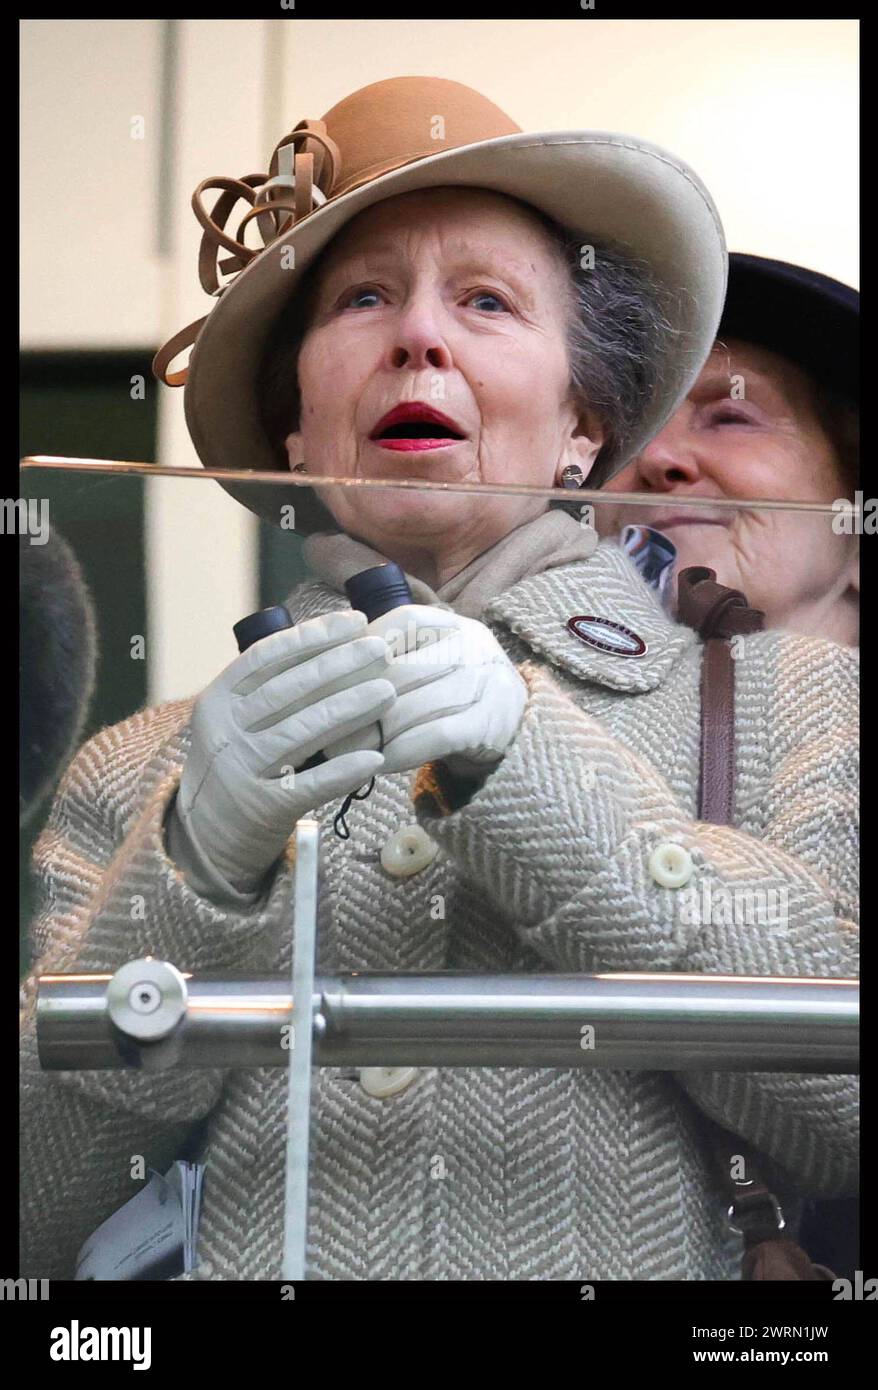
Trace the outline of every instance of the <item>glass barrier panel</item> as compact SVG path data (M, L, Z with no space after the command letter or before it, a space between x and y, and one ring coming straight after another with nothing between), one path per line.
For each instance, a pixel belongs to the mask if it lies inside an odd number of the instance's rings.
M22 1051L31 1058L22 1116L24 1163L64 1141L66 1108L94 1137L52 1219L29 1208L22 1219L34 1262L96 1270L93 1236L130 1199L129 1147L147 1145L153 1169L184 1159L227 1166L244 1208L240 1248L231 1253L221 1182L201 1210L195 1278L281 1278L285 1143L308 1165L307 1278L465 1278L467 1239L502 1164L521 1172L521 1220L535 1219L547 1181L577 1197L581 1183L550 1137L631 1104L638 1085L661 1110L673 1085L692 1113L732 1116L747 1087L745 1139L781 1164L770 1116L805 1115L813 1148L791 1156L793 1180L820 1185L812 1163L834 1163L838 1196L852 1195L855 1127L856 1090L852 1021L858 915L858 546L867 518L859 498L731 498L682 487L664 494L444 481L441 472L358 477L222 474L137 461L23 459L19 498L6 502L5 530L19 530L21 581ZM315 975L335 1002L316 1032L304 1121L294 1136L286 1084L294 933L296 824L319 823ZM532 1276L515 1232L482 1277L621 1277L579 1223L566 1256L548 1254ZM418 1215L404 1203L389 1265L359 1194L358 1164L380 1184L390 1165L420 1176ZM106 496L143 479L143 565L126 563ZM572 1018L551 995L553 977L597 991L641 981L614 1013ZM258 1201L242 1152L262 1153L278 1226L258 1248L245 1235ZM42 1037L42 1066L35 1061L37 978L53 975L71 1031ZM214 1083L222 1066L262 1079L258 1114ZM112 1001L106 982L128 962L151 958L155 972ZM732 1277L733 1252L717 1245L698 1277ZM401 1107L411 1122L387 1148L380 1107ZM675 1130L675 1162L700 1183L689 1138ZM405 1233L417 1216L435 1253L435 1269ZM529 1003L508 982L549 976ZM105 1107L131 1116L130 1132L98 1121ZM384 1004L366 997L371 975L386 981ZM412 988L384 1015L401 975ZM473 982L465 1001L450 988L455 978ZM187 990L202 1001L185 1027ZM361 1235L337 1243L338 1222Z

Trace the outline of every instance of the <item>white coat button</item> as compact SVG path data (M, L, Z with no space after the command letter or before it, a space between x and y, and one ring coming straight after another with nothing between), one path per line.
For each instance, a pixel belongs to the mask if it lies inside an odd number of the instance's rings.
M418 1074L418 1067L365 1067L360 1069L360 1083L364 1091L371 1096L382 1098L392 1096L406 1089Z
M692 876L693 864L689 852L683 847L671 842L663 842L656 847L650 856L648 866L654 881L664 887L677 888L684 886Z
M397 877L406 877L420 872L431 862L438 852L439 846L419 824L413 824L401 828L390 837L382 848L380 857L382 866L390 875Z

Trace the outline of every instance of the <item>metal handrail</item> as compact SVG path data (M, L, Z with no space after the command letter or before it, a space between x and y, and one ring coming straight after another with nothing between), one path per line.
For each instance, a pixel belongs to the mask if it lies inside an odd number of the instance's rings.
M857 980L674 974L474 975L467 972L315 975L319 824L303 818L296 827L296 874L291 916L294 952L291 979L212 974L195 977L151 956L125 964L113 974L43 974L38 981L36 1025L40 1063L46 1070L96 1070L130 1068L152 1072L176 1068L285 1066L288 1070L283 1278L302 1279L306 1270L311 1079L313 1066L499 1066L850 1073L858 1072L859 985Z
M496 975L355 972L314 978L311 1036L313 1065L515 1066L690 1070L856 1072L858 1068L859 983L855 980L670 974ZM294 1040L293 994L287 979L216 975L180 976L186 983L177 1018L163 1038L134 1037L112 999L115 975L46 975L39 978L37 1033L41 1063L46 1070L288 1066ZM164 963L145 960L138 972L154 987ZM123 984L129 991L136 985L137 967L130 962Z

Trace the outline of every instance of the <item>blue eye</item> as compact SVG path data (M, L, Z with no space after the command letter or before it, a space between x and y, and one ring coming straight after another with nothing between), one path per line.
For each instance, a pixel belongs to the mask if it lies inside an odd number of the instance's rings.
M508 310L508 307L502 299L493 292L483 291L481 292L477 292L470 298L477 299L477 298L484 299L492 299L501 306L501 309Z
M345 307L351 304L352 301L364 295L378 296L380 292L372 286L362 286L351 290L346 293L341 302L341 307Z
M344 294L339 302L340 308L365 306L356 306L356 301L365 295L377 298L383 293L379 289L373 286L365 285L350 289ZM509 312L508 306L502 298L493 292L487 291L481 291L472 293L469 300L483 299L494 300L503 312Z

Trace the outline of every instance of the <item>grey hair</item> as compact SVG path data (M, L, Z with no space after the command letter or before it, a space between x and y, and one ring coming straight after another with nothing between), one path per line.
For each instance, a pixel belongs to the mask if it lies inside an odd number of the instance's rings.
M570 297L567 337L571 397L579 407L597 417L604 431L604 442L598 456L601 474L605 477L627 459L647 406L664 385L665 367L671 357L678 333L670 321L668 293L647 264L617 244L571 232L542 214L537 214L569 275Z
M648 265L620 245L570 230L529 204L511 198L542 224L556 257L569 276L567 347L570 372L570 400L599 423L604 439L596 461L604 478L627 459L645 409L663 385L664 367L672 353L677 334L670 321L668 294ZM261 408L265 432L286 468L285 436L298 428L301 405L296 367L298 355L308 327L322 253L270 328L260 366Z

